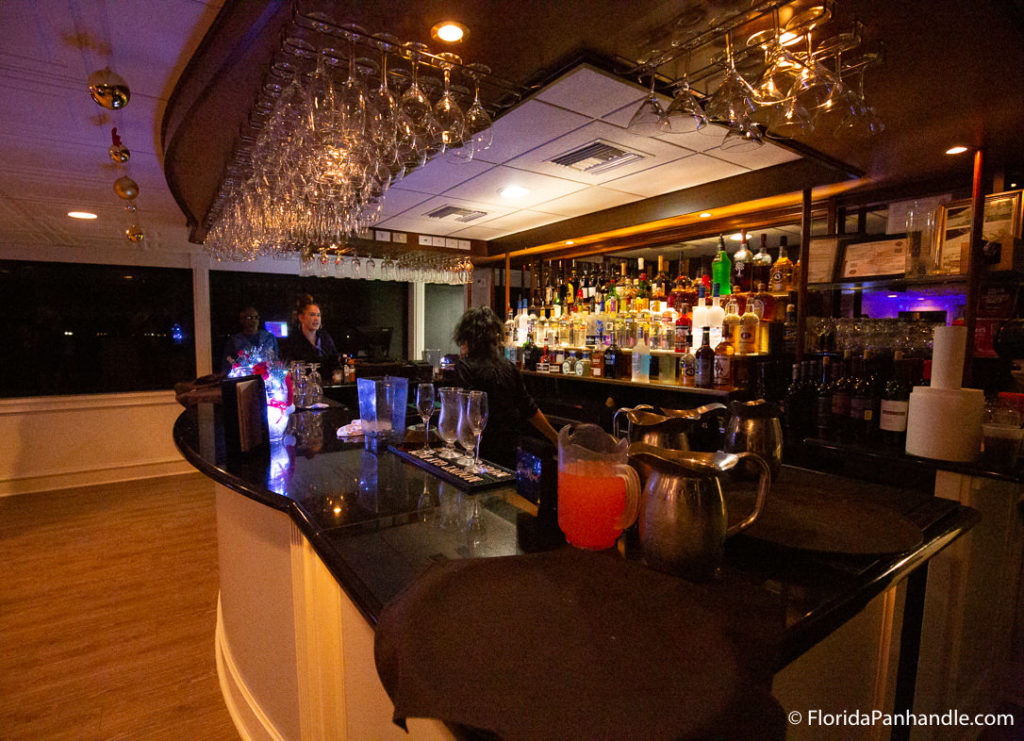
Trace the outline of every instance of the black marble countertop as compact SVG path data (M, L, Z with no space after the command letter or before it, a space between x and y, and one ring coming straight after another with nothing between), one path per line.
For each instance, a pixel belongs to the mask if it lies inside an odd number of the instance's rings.
M441 481L383 448L374 453L360 441L339 441L335 430L352 419L354 413L345 406L298 413L291 423L296 433L273 447L269 458L229 459L225 456L218 406L203 404L185 409L174 424L174 441L190 464L220 484L291 516L366 619L375 625L382 607L434 561L517 554L517 514L530 507L511 486L502 486L471 495ZM786 466L772 490L859 500L889 507L921 527L924 541L910 550L881 556L860 556L802 551L741 534L730 539L719 578L704 586L711 598L770 614L785 624L776 666L783 667L860 611L873 597L920 566L977 522L975 511L917 491L860 482L838 476ZM484 532L469 532L465 523L477 507Z

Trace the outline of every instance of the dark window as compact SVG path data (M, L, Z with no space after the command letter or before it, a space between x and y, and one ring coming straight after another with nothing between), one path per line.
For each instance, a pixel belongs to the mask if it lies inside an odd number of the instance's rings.
M0 264L0 317L4 318L5 346L0 366L0 397L122 392L171 389L176 382L196 377L191 270L160 268L2 260Z
M394 358L405 358L408 316L408 283L399 282L306 277L287 275L210 270L210 299L212 362L215 371L222 369L221 355L229 337L240 330L239 313L245 307L251 305L260 313L260 328L266 328L267 322L287 322L289 334L296 332L295 309L298 298L304 294L312 295L321 308L323 328L330 333L341 353L365 356L376 354ZM373 347L372 339L385 336L380 330L391 328L389 347Z

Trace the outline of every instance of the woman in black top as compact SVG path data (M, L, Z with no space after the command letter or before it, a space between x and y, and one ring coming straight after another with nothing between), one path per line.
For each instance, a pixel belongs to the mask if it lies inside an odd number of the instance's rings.
M327 331L321 328L322 319L320 307L310 295L305 295L299 302L297 318L299 331L291 335L280 343L280 354L283 360L329 363L334 361L338 352L332 337Z
M557 444L557 433L525 388L522 378L516 366L502 356L498 347L503 328L502 322L489 307L470 309L459 319L452 337L460 347L461 356L454 366L458 385L468 389L481 390L487 392L489 417L481 439L480 457L508 467L515 466L515 447L527 421L554 444Z

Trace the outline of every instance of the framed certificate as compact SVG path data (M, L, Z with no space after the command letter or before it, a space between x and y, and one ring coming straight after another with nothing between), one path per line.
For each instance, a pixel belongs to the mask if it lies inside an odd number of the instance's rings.
M839 237L818 237L811 240L808 255L807 279L808 283L831 283L835 278L836 259L839 249Z
M982 237L992 251L992 270L1008 270L1013 267L1015 242L1021 235L1022 191L1016 190L986 195L982 231ZM955 274L966 273L973 217L973 211L970 200L965 199L944 205L940 210L939 223L939 253L936 267L940 273Z
M846 246L843 260L842 279L862 279L886 276L904 275L906 268L907 239L903 238L852 244Z

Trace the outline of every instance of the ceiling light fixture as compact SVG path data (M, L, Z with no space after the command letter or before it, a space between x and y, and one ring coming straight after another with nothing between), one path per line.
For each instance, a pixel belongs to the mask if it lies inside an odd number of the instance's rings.
M699 214L699 218L709 218L713 215L709 212L704 212Z
M463 24L453 21L444 21L434 25L431 29L431 36L436 39L449 43L455 43L464 40L468 35L468 28Z
M564 243L567 245L573 245L576 243L572 240L568 240Z
M507 199L517 199L527 195L530 191L524 187L517 185L509 185L502 188L498 191L501 197Z
M730 236L731 241L739 242L742 241L743 237L742 233L736 233Z
M958 145L947 149L945 153L948 155L954 155L964 153L969 149L966 146Z
M66 214L71 218L83 220L93 220L98 218L97 214L91 212L79 211L70 211Z

